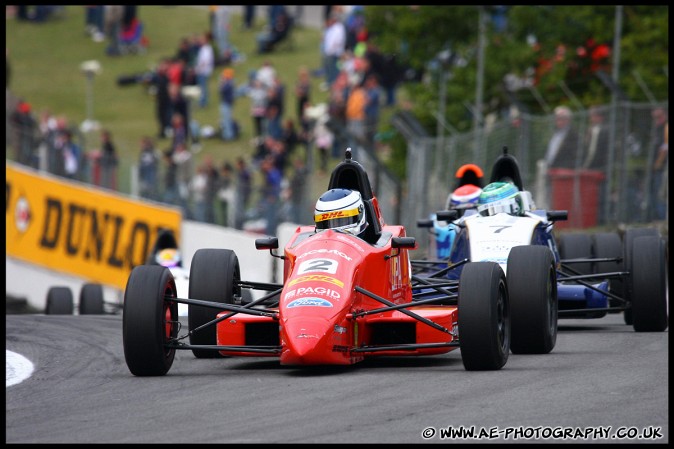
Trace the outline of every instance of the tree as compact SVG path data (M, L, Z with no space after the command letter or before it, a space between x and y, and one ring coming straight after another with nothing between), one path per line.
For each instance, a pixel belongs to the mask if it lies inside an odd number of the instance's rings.
M421 82L406 82L403 87L414 105L413 112L430 134L435 134L440 72L432 66L440 51L448 49L455 55L447 77L446 120L461 132L472 128L472 114L467 106L475 103L479 7L484 7L491 18L488 29L485 61L483 114L504 114L513 105L532 114L547 114L546 105L571 104L563 85L585 106L610 102L611 93L599 77L601 70L610 77L612 70L616 7L592 5L550 6L369 6L365 8L366 22L370 36L384 53L395 53L398 61L424 74ZM668 5L647 6L623 6L619 85L630 100L645 101L647 97L632 74L637 71L657 100L668 99Z

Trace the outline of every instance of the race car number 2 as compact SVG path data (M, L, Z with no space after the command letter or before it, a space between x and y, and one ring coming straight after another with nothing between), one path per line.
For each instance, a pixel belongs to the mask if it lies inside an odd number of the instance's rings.
M338 266L338 262L331 259L318 258L316 259L312 259L301 262L298 267L298 274L302 274L312 272L319 272L326 273L335 274Z

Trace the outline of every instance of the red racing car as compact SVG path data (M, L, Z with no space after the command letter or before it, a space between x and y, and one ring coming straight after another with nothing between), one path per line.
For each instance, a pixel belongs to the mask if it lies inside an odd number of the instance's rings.
M172 273L167 267L146 265L134 267L126 286L123 314L123 340L125 359L130 372L137 376L164 376L172 366L176 350L191 350L197 358L232 356L278 358L282 365L349 365L374 356L422 356L444 354L459 348L465 370L498 370L506 364L510 348L510 310L505 276L499 264L492 262L471 262L464 266L459 282L429 282L412 275L409 251L416 248L414 237L407 237L403 226L385 224L366 172L347 148L345 160L337 165L330 176L329 192L352 191L363 201L359 207L317 214L317 226L300 226L286 245L282 256L277 255L278 238L256 239L256 247L282 259L284 264L284 282L279 284L241 281L238 258L232 250L207 248L196 251L190 266L189 298L179 298ZM361 215L368 223L363 233L357 236L339 229L321 229L326 222L342 223ZM180 335L178 303L188 304L188 331ZM264 290L264 296L252 301L242 300L242 290ZM421 283L437 293L431 298L415 297Z

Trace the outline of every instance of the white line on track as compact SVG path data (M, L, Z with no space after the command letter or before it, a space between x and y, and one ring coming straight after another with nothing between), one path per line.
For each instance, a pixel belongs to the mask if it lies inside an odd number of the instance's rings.
M34 366L32 362L20 354L7 350L6 351L6 387L18 384L30 377L34 370Z

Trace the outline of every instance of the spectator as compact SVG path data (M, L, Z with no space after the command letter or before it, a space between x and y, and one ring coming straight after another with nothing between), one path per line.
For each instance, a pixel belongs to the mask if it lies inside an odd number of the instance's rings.
M213 20L212 33L217 48L215 60L215 65L231 63L232 53L230 46L230 25L231 13L229 5L219 5L213 7L215 8Z
M158 137L161 138L165 138L168 130L171 125L171 105L169 91L169 86L170 82L168 72L170 65L170 60L165 58L160 61L154 77L154 84L156 87L156 115L159 128Z
M380 111L380 95L379 84L376 75L372 74L367 76L365 83L366 94L365 115L365 133L367 145L372 146L374 145L374 140L378 127Z
M190 184L193 175L192 160L192 155L187 149L185 144L181 143L176 146L172 158L176 166L176 175L178 199L178 204L183 210L186 219L193 219L189 205L190 191Z
M65 140L63 145L64 173L65 177L71 179L78 179L80 172L80 165L82 154L81 148L72 140L72 132L67 129L63 135Z
M125 29L131 26L136 19L137 21L137 13L138 5L124 5L124 10L122 18L122 28Z
M266 157L261 164L261 168L264 179L259 202L258 208L262 215L266 220L266 234L271 236L275 235L278 222L278 213L280 205L281 186L282 178L281 172L274 166L274 157Z
M51 150L50 146L53 145L53 132L56 126L56 120L48 109L43 109L41 112L37 127L39 132L38 140L37 157L38 158L37 165L38 169L45 171L50 171L49 160L49 154Z
M139 157L139 193L141 197L153 200L158 200L157 178L160 156L154 145L153 141L148 135L141 138L141 149Z
M272 135L266 134L262 138L258 140L256 147L256 151L253 157L254 162L258 165L262 162L265 158L273 153L273 147L279 143Z
M284 115L285 111L285 85L282 81L278 74L275 74L273 83L272 84L268 91L268 104L277 104L279 111L279 118L282 119Z
M341 21L338 13L333 11L328 17L322 39L322 51L324 71L326 79L327 88L329 89L337 78L339 70L337 65L345 49L346 41L346 30L344 25Z
M285 146L287 155L290 157L293 155L300 140L300 138L296 128L295 123L292 118L287 118L284 122L282 129L281 139Z
M262 84L262 85L266 90L274 86L276 75L276 71L272 64L270 60L265 60L260 68L256 71L256 77Z
M252 192L252 175L245 161L242 157L238 157L236 161L236 189L234 215L234 227L237 229L243 229L243 225L249 205L251 192Z
M183 85L176 83L171 83L169 86L169 106L171 113L172 126L174 126L174 117L177 112L181 117L181 122L184 129L184 137L187 142L190 135L189 131L190 115L190 105L187 98L183 93ZM173 136L175 135L175 130Z
M236 94L236 88L234 80L234 70L231 68L225 68L222 73L222 75L219 89L220 101L221 136L223 140L230 141L236 138L233 116L233 111Z
M365 24L364 9L362 5L352 6L344 22L346 33L345 50L353 51L358 41L357 36L366 29Z
M582 168L586 169L599 171L606 175L607 170L608 156L610 150L609 145L609 131L607 126L605 125L603 111L597 107L593 107L589 109L589 125L584 141L586 152ZM604 182L599 185L599 191L598 224L604 224L604 206L607 196L607 190L610 186L609 182Z
M354 147L365 144L366 140L366 132L365 121L366 117L365 110L367 102L367 93L365 87L358 85L353 88L348 96L345 113L347 126L348 131L352 140L351 146Z
M286 39L289 34L292 27L292 19L287 12L285 7L281 5L275 5L280 7L278 14L275 15L274 22L270 23L267 31L266 31L257 35L258 54L262 54L272 52L275 45Z
M170 129L170 134L172 139L171 148L172 153L178 145L187 145L187 129L183 115L175 111L172 116L172 125Z
M252 85L248 92L248 95L251 100L251 109L250 113L253 120L254 136L257 138L261 137L264 133L264 123L267 106L267 89L263 86L262 81L256 78L252 81Z
M302 66L299 70L295 86L296 108L297 117L300 121L302 130L306 132L308 130L308 126L303 119L305 107L310 103L311 97L311 83L309 71L306 66Z
M226 227L235 227L235 203L236 195L234 177L234 167L227 161L222 165L218 182L217 202L220 215L219 224Z
M371 71L376 74L379 82L385 93L385 106L389 107L395 105L396 101L396 90L398 85L402 78L403 70L397 61L395 55L386 54L382 54L373 42L368 40L366 46L365 58L369 61Z
M597 107L593 107L589 109L589 119L590 123L585 138L585 144L587 151L582 167L586 169L599 170L603 172L607 169L607 164L609 148L609 131L607 126L605 125L603 112Z
M214 202L217 194L219 181L219 174L218 170L215 166L213 158L210 154L204 155L204 166L206 167L207 181L206 199L205 222L214 224L216 222L215 217Z
M37 145L37 140L38 124L33 116L30 104L24 101L19 101L15 110L12 115L12 122L16 130L15 145L15 160L22 164L36 167L34 151Z
M244 27L246 29L250 29L253 27L255 19L256 9L256 5L244 5L244 15L243 13Z
M164 191L163 196L164 202L174 205L179 204L179 197L177 177L177 165L173 158L173 151L168 148L163 154L166 166L164 180Z
M55 121L55 126L48 138L48 161L49 171L54 174L60 176L65 176L64 159L63 151L66 140L65 134L68 132L68 127L67 120L63 117L58 117Z
M267 122L266 133L267 135L272 137L275 139L281 139L283 134L281 123L280 110L278 103L275 102L268 104L265 116L266 124Z
M182 37L180 40L179 45L174 58L174 61L183 63L185 67L194 65L191 47L191 43L189 37Z
M200 222L206 222L206 210L208 206L207 202L208 198L207 194L208 186L208 175L206 166L202 163L197 169L196 174L190 179L189 184L190 197L194 206L194 212L193 219Z
M305 215L305 192L307 188L308 172L303 158L297 157L294 160L294 171L290 181L290 215L289 219L294 223L301 224L307 223Z
M116 168L118 164L118 159L115 146L113 142L111 134L109 130L103 130L101 135L102 141L102 151L100 163L101 163L102 177L102 187L117 190L116 173Z
M653 110L651 114L653 122L655 136L654 147L655 160L653 166L653 177L652 175L650 198L653 205L650 209L651 215L650 219L661 220L666 218L667 205L660 193L666 181L668 156L668 118L666 110L662 107L658 107Z
M202 109L208 106L209 94L208 84L214 68L215 61L213 48L211 44L212 38L208 31L201 36L199 41L200 45L196 59L195 68L195 72L197 83L201 89L201 94L199 100L199 105Z
M111 56L118 56L121 54L120 45L120 38L119 38L122 27L122 23L124 15L124 5L104 5L104 23L105 33L108 39L109 44L106 50L106 53Z
M548 144L545 160L548 168L575 168L578 166L577 161L579 142L578 134L571 122L572 114L570 108L563 106L559 106L554 109L555 130Z
M347 134L347 124L346 109L350 91L349 83L345 72L340 72L330 90L330 97L328 105L329 120L327 124L333 135L333 142L331 152L333 158L341 158L344 148L348 143L349 137Z
M328 125L331 116L326 111L322 113L318 112L318 118L317 116L313 132L315 142L319 155L319 168L321 173L323 174L327 173L328 161L335 140L332 132Z
M85 32L90 35L95 42L101 42L105 39L104 28L104 5L85 5Z

